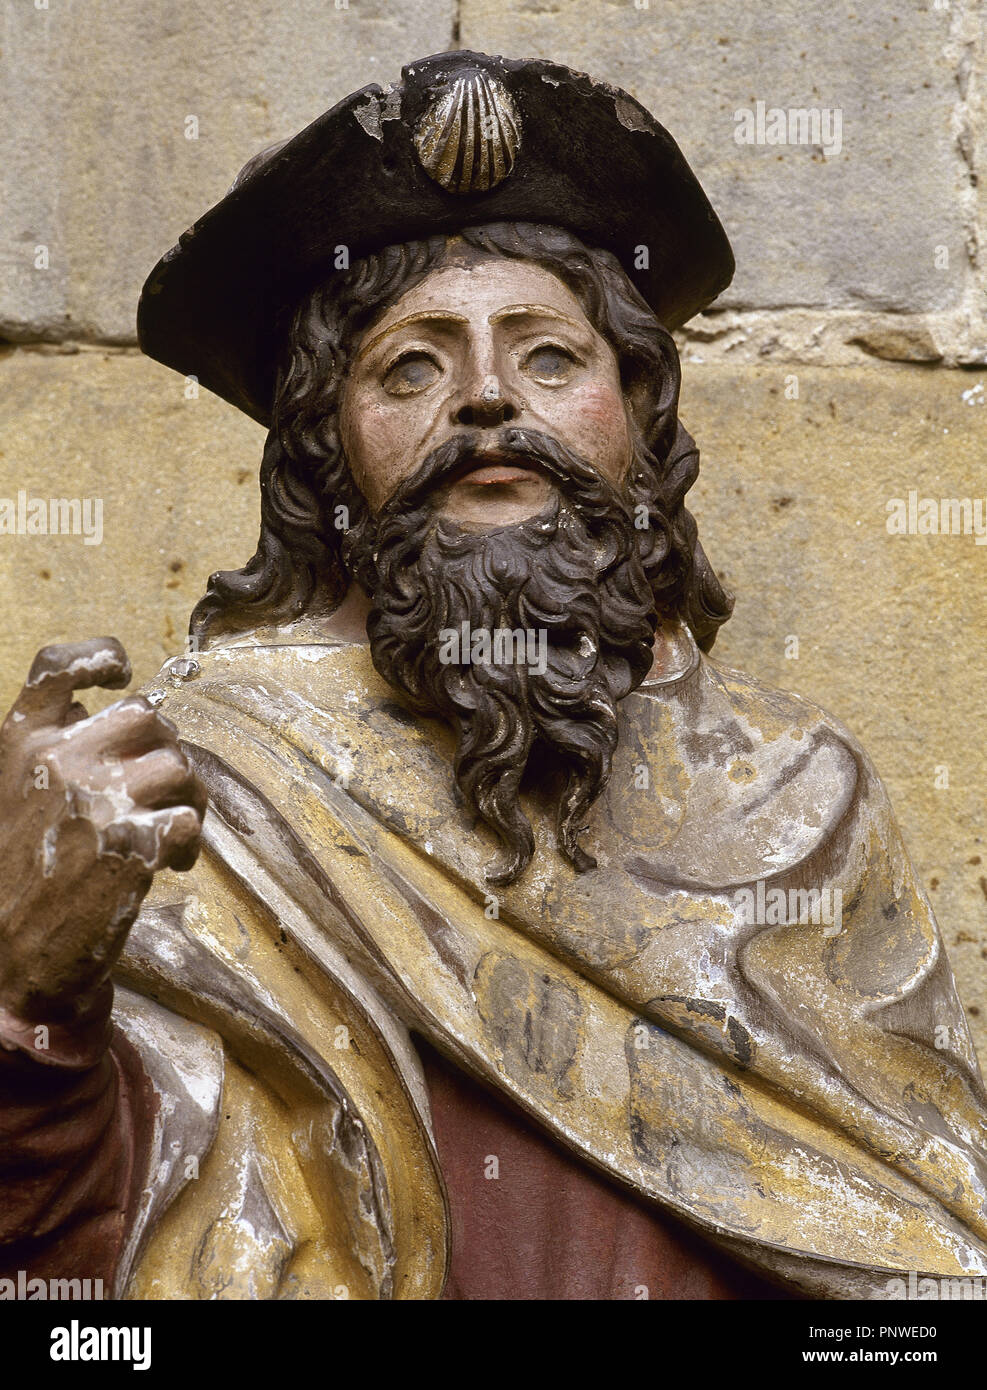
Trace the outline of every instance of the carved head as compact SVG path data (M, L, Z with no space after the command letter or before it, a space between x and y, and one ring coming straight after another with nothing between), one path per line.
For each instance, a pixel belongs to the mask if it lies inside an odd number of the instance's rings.
M569 232L532 224L502 222L390 247L322 285L299 307L289 328L262 472L262 529L257 553L243 571L214 576L193 617L193 633L210 635L330 613L355 581L373 603L368 629L375 666L419 712L449 719L457 734L455 780L468 805L499 834L505 855L488 873L492 882L510 882L530 862L534 839L519 798L526 770L557 780L559 850L580 871L596 862L577 842L590 806L606 783L618 737L618 702L645 678L658 618L682 618L706 648L731 608L705 557L683 499L698 470L698 451L678 421L679 363L673 341L634 289L613 255L588 248Z

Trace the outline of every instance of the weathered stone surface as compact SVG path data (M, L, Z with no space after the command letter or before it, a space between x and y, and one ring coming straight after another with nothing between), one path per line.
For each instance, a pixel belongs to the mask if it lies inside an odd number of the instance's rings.
M957 47L961 49L959 83L962 99L958 123L960 127L959 142L967 160L970 175L965 195L974 213L975 223L970 236L975 264L975 273L971 296L973 303L970 315L979 330L984 347L983 360L987 361L987 9L982 4L977 14L968 18L969 37L957 34Z
M798 691L842 719L864 743L888 787L919 875L939 916L984 1061L987 1055L987 687L987 615L982 602L987 551L970 536L889 535L887 503L895 497L984 497L987 374L882 364L856 369L799 368L796 400L791 367L686 366L682 417L702 445L703 471L693 501L709 556L737 595L736 612L719 637L716 655L774 685ZM0 576L7 614L0 636L0 705L10 704L36 648L45 642L112 633L125 643L140 681L181 648L188 615L213 569L240 566L253 551L258 522L257 474L263 439L261 429L213 397L185 400L181 378L133 354L90 351L66 357L16 350L0 359L0 497L15 498L18 488L49 497L103 497L103 543L87 547L80 536L0 536ZM948 768L948 786L936 789L937 768Z
M887 6L832 9L820 0L759 10L723 1L702 10L651 0L563 0L462 0L460 43L515 55L538 52L627 86L658 113L694 162L736 245L739 275L721 304L742 317L742 344L730 359L787 355L761 310L784 307L788 352L801 360L855 360L860 346L845 346L827 310L865 316L863 335L877 332L893 354L881 314L929 315L904 331L903 356L913 339L929 334L948 363L978 364L987 359L987 118L983 8L977 0L958 0L905 15ZM451 44L456 0L423 0L395 5L383 0L306 0L287 8L262 0L248 7L180 3L125 6L94 0L83 8L60 1L0 0L4 39L0 52L0 339L133 341L136 292L157 256L224 191L245 158L295 130L361 82L393 79L404 61ZM760 101L776 107L843 111L842 150L828 157L802 145L737 145L735 113ZM187 117L198 121L198 140L186 139ZM853 345L862 333L856 317L845 337ZM804 327L800 305L819 317Z
M29 0L0 0L3 36L0 72L0 336L17 341L70 338L133 342L139 289L150 268L186 227L222 196L244 161L272 142L294 134L335 102L364 83L394 80L405 61L450 46L455 0L339 0L301 0L288 6L269 0L254 0L248 5L171 0L166 3L119 4L112 0L86 0L84 6L50 0L40 9ZM34 267L43 255L47 247L48 269Z
M183 379L135 353L92 350L65 356L10 349L0 359L0 498L15 500L22 489L31 497L102 500L102 542L89 546L82 535L0 535L0 583L6 619L0 644L0 702L5 710L24 679L33 651L45 643L114 634L125 644L138 681L147 680L167 657L182 650L190 612L214 569L240 566L251 555L259 526L258 465L264 437L261 428L208 393L186 400ZM89 707L101 706L117 696L82 695Z
M941 360L942 354L927 327L920 324L897 325L886 328L873 328L863 331L851 341L864 349L868 354L888 360L921 362L929 363Z
M970 68L970 45L977 42L979 6L958 0L940 10L932 2L907 12L890 5L836 5L824 0L782 0L768 7L723 0L699 7L660 0L567 0L550 4L543 0L462 0L462 45L493 52L553 58L629 89L666 125L696 169L735 246L739 273L720 303L739 308L802 306L919 312L959 305L967 289L972 218L970 169L954 135L961 74ZM802 144L736 144L735 113L760 101L770 108L842 111L842 150L828 154ZM967 102L971 142L982 138L983 110ZM949 266L936 268L936 247L948 251Z

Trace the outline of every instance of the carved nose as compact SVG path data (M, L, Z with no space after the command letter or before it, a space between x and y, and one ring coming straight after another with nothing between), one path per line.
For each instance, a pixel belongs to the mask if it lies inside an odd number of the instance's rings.
M498 377L491 375L486 377L481 388L471 392L469 398L453 412L453 422L467 426L497 426L511 420L515 414L515 408L508 399Z

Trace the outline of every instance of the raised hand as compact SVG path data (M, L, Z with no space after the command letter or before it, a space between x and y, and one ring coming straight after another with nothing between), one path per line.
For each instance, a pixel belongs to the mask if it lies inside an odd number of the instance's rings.
M140 696L127 697L90 718L73 693L92 686L120 689L131 681L130 664L120 643L110 637L48 647L38 652L24 686L0 728L0 1007L23 1020L67 1020L85 1013L108 976L155 874L160 868L189 869L197 857L206 793L180 748L175 727Z

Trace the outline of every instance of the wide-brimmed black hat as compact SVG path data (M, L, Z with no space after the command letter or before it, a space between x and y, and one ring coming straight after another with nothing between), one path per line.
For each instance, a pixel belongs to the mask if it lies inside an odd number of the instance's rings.
M250 161L227 195L188 230L156 266L144 286L138 310L139 341L145 353L199 382L268 426L285 321L309 290L338 270L341 246L352 260L388 245L488 222L525 221L565 227L590 246L612 251L662 323L675 329L710 303L730 283L735 263L725 232L673 138L637 101L622 91L556 64L455 51L406 65L400 83L388 89L373 84L348 97L289 140Z

